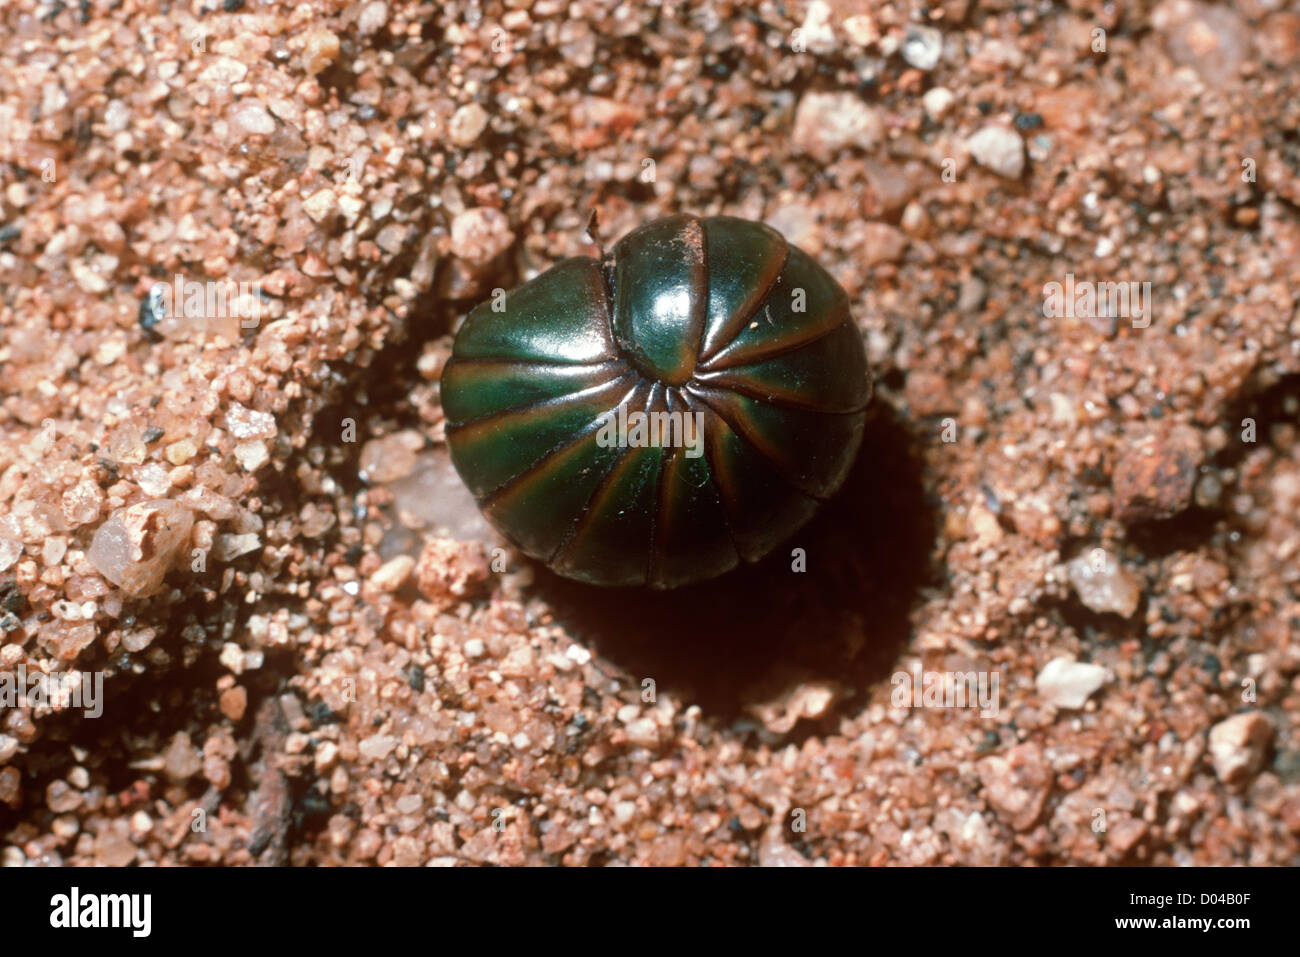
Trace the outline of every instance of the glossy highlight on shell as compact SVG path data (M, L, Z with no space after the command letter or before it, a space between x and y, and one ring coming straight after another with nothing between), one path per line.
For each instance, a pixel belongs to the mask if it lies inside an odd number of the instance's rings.
M669 588L717 576L744 562L756 562L797 531L844 481L860 445L871 388L863 341L849 313L847 294L824 269L766 225L735 218L676 215L645 224L621 239L604 258L568 259L504 296L504 308L486 302L472 311L459 331L441 383L452 460L489 520L518 548L568 577L595 584ZM703 437L694 450L679 442L615 445L601 438L602 425L623 412L665 422L664 413L698 417Z

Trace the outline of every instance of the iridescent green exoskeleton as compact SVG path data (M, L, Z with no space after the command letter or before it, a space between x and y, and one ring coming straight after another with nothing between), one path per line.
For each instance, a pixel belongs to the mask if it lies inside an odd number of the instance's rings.
M819 504L842 485L860 445L871 386L863 342L843 290L823 268L764 224L734 218L676 215L649 223L624 236L603 259L570 258L507 294L503 303L484 303L472 311L459 331L441 383L452 461L489 519L513 544L565 576L594 584L668 588L712 577L764 556L807 522Z

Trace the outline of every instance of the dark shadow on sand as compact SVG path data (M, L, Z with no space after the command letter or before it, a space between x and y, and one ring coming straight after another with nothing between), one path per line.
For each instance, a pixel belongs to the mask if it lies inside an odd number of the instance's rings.
M869 414L861 453L844 487L807 526L766 560L713 581L667 592L595 588L566 580L538 566L537 588L560 622L577 638L640 681L652 677L658 690L677 694L688 704L699 704L708 717L726 721L742 718L748 705L767 700L799 680L829 680L843 687L837 708L818 724L830 728L838 715L861 707L861 690L890 673L910 630L909 609L931 575L930 554L936 536L935 511L920 482L920 464L912 449L913 437L881 402ZM806 549L807 572L792 572L791 548ZM804 722L794 730L803 735L817 730Z

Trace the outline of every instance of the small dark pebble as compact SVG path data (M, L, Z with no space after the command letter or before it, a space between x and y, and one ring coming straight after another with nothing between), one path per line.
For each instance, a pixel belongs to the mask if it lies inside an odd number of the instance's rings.
M155 329L165 316L165 305L161 294L152 291L142 300L138 312L138 323L153 342L162 341L162 336Z
M579 713L572 720L569 726L569 733L573 735L580 735L590 728L590 722L583 714Z
M308 710L308 716L315 727L326 724L337 723L338 717L322 700L312 703Z
M163 437L165 433L163 429L155 426L151 426L144 432L143 439L146 444L151 444L157 441Z
M416 665L412 665L408 674L408 680L410 688L417 692L423 692L425 689L425 673L422 667Z
M1027 114L1018 114L1014 122L1017 128L1023 131L1034 129L1043 126L1043 119L1040 113L1029 113Z
M26 598L13 581L0 584L0 609L15 614L22 614L27 605Z

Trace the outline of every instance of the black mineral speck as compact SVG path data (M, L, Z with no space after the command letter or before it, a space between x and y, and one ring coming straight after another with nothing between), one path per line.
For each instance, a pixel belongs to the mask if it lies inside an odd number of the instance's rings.
M575 737L580 736L590 729L590 721L582 714L580 713L575 715L566 730L569 735Z
M0 583L0 610L19 615L23 613L27 606L26 599L14 581Z
M314 727L337 722L338 716L322 701L318 701L311 704L308 710L308 715Z
M141 302L138 312L138 323L153 342L161 341L162 337L156 328L166 316L166 310L161 285L153 288Z

